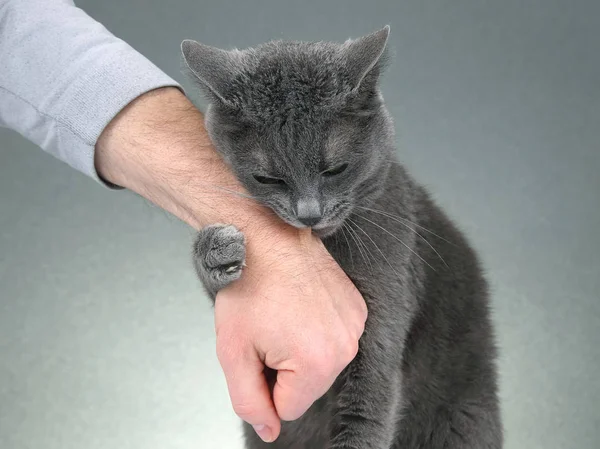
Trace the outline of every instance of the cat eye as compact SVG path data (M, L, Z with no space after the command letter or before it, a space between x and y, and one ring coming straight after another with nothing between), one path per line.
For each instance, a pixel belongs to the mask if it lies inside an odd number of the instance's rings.
M257 175L253 175L254 179L258 182L262 184L269 185L286 185L285 181L281 179Z
M334 176L340 174L345 171L349 164L345 163L332 169L323 172L322 175L325 176L329 176L327 177Z

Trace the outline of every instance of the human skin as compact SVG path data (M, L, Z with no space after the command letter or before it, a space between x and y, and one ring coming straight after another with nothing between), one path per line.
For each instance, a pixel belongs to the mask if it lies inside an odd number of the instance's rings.
M246 266L240 279L218 293L215 304L215 324L217 339L217 355L225 375L234 411L244 420L252 425L262 439L269 442L276 439L280 431L280 420L296 420L328 390L337 376L356 355L367 315L366 305L361 295L310 229L294 229L248 196L212 145L205 129L202 115L177 88L161 88L142 95L121 111L104 130L96 144L95 165L100 176L107 181L135 192L197 229L215 223L233 224L244 233L246 240ZM264 376L264 366L277 370L277 380L271 394Z

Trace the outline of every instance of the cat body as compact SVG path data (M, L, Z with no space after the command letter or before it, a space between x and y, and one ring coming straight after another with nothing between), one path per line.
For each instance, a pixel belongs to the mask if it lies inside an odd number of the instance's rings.
M269 43L256 49L224 51L186 40L182 46L185 60L212 103L207 113L207 127L216 146L249 192L294 227L310 226L362 294L370 311L357 355L332 386L299 420L283 423L281 434L275 443L267 444L261 441L250 426L245 426L247 449L397 449L436 448L495 449L502 448L502 429L497 394L495 361L496 355L487 286L476 255L462 234L396 159L393 126L378 87L389 29L345 43ZM243 235L232 226L213 225L200 232L193 251L197 272L213 300L217 291L240 276L245 255Z

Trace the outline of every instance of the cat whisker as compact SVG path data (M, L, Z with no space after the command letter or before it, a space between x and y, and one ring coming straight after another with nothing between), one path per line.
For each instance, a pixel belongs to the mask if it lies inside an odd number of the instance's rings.
M253 202L252 206L256 208L265 207L260 204L258 199L250 195L248 195L229 189L223 187L217 186L206 185L204 186L215 191L219 191L219 193L224 193L228 195L239 197L252 200ZM206 204L202 200L205 196L212 194L210 193L216 194L216 192L203 192L202 195L197 195L195 200L202 204Z
M219 186L212 186L208 185L207 187L209 187L213 189L218 190L231 195L236 196L243 198L252 200L257 203L254 205L260 207L267 209L267 215L278 215L271 208L264 204L257 198L251 195L238 192L234 190Z
M425 237L415 230L411 228L407 225L404 225L409 229L410 229L417 235L431 248L446 267L446 268L450 269L450 267L449 266L441 255L435 248Z
M226 193L244 198L253 200L258 202L258 199L251 195L246 194L230 189L220 186L208 185L204 185L207 187L216 190L222 191Z
M351 237L354 241L364 262L365 262L365 266L367 263L367 259L364 253L363 252L362 248L355 235L355 233L353 229L348 225L348 228L347 228Z
M213 186L207 185L206 187L213 189L225 194L243 198L252 200L254 202L249 205L257 209L259 209L264 213L269 216L279 216L272 208L267 205L262 203L259 199L251 195L244 194L230 189L218 186ZM208 205L202 201L202 196L195 199L201 204ZM211 209L216 210L213 206Z
M418 236L435 252L438 257L449 270L450 268L449 266L441 255L432 245L426 238L417 231L409 226L405 223L390 214L380 211L371 210L372 212L376 212L401 224L412 231Z
M353 221L349 219L362 233L366 235L366 236L371 242L379 252L390 267L394 272L395 273L400 277L400 275L389 261L388 259L380 248L376 243L363 228Z
M372 275L373 273L373 266L371 262L371 258L373 258L373 260L377 261L377 260L373 255L368 247L360 237L351 225L353 221L349 220L349 226L353 231L358 241L364 249L365 250L365 254L367 254L367 259L369 263L369 268L371 272Z
M385 228L376 223L369 219L361 215L357 214L355 214L356 216L361 218L371 223L379 228L391 236L404 246L412 253L416 256L424 263L428 266L434 271L436 271L434 267L431 265L417 253L398 237Z
M345 232L346 225L347 224L343 223L342 224L341 230L343 235L346 240L348 246L351 263L353 268L355 267L354 263L350 244L347 236Z
M421 229L431 234L449 244L454 246L458 246L456 244L448 240L427 228L412 221L404 217L399 216L391 213L358 205L354 207L377 213L378 213L392 219L405 221L412 225Z

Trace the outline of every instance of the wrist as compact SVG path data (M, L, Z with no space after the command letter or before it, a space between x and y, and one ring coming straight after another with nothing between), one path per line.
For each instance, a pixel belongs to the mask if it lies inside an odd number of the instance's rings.
M250 198L212 145L204 127L204 117L177 88L162 88L142 95L131 103L115 117L101 135L96 146L96 166L100 175L109 182L130 189L198 229L213 223L233 224L246 235L247 249L247 260L250 272L264 260L280 256L283 262L286 252L302 250L305 254L309 253L307 245L321 245L308 229L300 230L288 225L263 206Z
M95 162L98 173L106 181L133 191L180 218L196 229L220 220L229 207L226 190L243 191L212 145L204 128L203 116L177 88L160 88L140 96L120 112L103 131L96 145Z
M232 223L252 239L250 252L255 239L267 243L273 240L274 234L284 238L296 238L299 231L287 225L261 205L250 198L212 145L205 129L203 116L177 88L160 88L142 95L132 102L115 117L102 133L96 145L95 163L98 173L107 181L133 191L175 215L197 229L216 222Z

